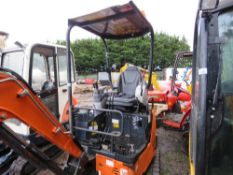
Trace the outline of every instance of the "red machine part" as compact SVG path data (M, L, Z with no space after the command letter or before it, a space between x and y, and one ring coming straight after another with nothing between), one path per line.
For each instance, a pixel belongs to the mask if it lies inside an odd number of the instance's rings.
M153 101L153 102L158 103L164 103L167 105L167 109L170 111L172 111L174 107L174 106L179 100L180 106L180 110L181 108L182 115L179 122L173 121L174 120L164 119L162 123L173 128L181 129L185 123L185 122L189 116L191 111L191 96L189 92L182 88L181 88L179 84L176 84L174 90L176 92L171 92L171 85L167 82L162 81L162 87L160 91L155 89L153 90L148 91L148 95L149 97L153 97L150 101L151 103L153 98Z
M167 91L152 90L149 90L148 92L148 96L151 97L153 97L152 99L150 99L151 103L153 101L151 100L153 99L154 102L166 102L167 100Z
M168 109L171 110L172 110L173 107L176 102L177 102L178 98L178 97L170 92L169 94L168 92L166 104L168 105Z
M61 123L65 123L69 121L69 103L67 102L64 108L61 120ZM72 103L73 105L77 105L78 103L77 99L76 98L72 96Z
M0 96L0 122L5 122L3 121L11 118L15 118L29 126L35 131L39 134L44 137L49 141L57 146L61 149L78 158L82 153L81 149L74 143L70 134L66 132L65 128L60 124L50 111L46 108L37 95L32 92L23 82L19 80L15 77L9 74L4 72L0 72L0 87L1 91Z
M183 127L186 120L190 114L191 110L191 108L189 108L183 115L180 122L178 122L180 123L169 120L164 120L163 123L168 126L178 129L182 129L182 127Z
M178 100L183 101L191 101L191 95L189 93L185 92L180 92L178 96Z

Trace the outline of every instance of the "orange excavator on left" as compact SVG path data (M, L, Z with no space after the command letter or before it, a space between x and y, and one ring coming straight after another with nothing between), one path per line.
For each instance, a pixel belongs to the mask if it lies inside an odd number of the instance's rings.
M35 92L28 86L26 82L13 72L5 69L0 69L0 86L1 90L0 97L0 125L1 139L21 155L23 152L24 157L40 168L48 168L57 174L62 174L62 170L58 167L44 154L31 143L24 140L19 136L12 131L4 122L9 119L15 118L27 125L32 129L49 141L71 155L77 158L81 157L82 151L81 147L75 144L70 134L65 129L63 125L57 121L53 115L41 101Z

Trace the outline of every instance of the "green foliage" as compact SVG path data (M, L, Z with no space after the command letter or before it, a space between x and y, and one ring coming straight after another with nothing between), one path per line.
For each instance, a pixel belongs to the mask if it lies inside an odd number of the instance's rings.
M122 63L124 61L140 66L144 66L148 65L149 56L150 50L150 40L149 36L145 36L145 37L129 39L127 40L107 40L109 52L110 65L115 64L119 67ZM90 72L102 70L106 70L105 63L105 53L103 41L99 39L80 39L82 40L77 40L71 43L71 47L74 53L76 65L78 72ZM184 37L180 39L179 37L175 36L170 36L164 33L155 33L154 63L155 67L159 65L162 68L170 66L173 66L174 61L176 52L181 51L189 51L190 49L186 39ZM58 44L65 44L65 41L57 41Z

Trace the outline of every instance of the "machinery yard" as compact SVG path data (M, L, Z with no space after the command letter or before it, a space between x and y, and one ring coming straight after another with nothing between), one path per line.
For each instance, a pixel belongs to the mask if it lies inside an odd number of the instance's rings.
M221 175L233 175L233 63L232 59L233 43L233 0L200 0L196 17L192 52L185 37L170 36L162 32L158 34L148 20L143 10L137 7L133 1L120 5L116 5L68 19L68 24L66 32L66 40L57 40L56 44L48 42L41 42L21 43L16 40L13 47L7 47L6 42L9 36L8 32L0 31L0 174L5 175ZM71 34L74 28L83 30L95 35L96 39L77 39L77 35Z

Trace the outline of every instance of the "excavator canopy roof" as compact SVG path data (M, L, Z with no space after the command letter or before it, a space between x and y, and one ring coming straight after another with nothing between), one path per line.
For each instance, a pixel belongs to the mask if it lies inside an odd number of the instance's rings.
M130 1L129 3L123 5L110 7L93 13L78 17L70 19L68 21L69 26L78 26L105 39L120 39L134 37L142 36L149 32L153 30L151 25L147 20L142 13L136 6L133 2Z

